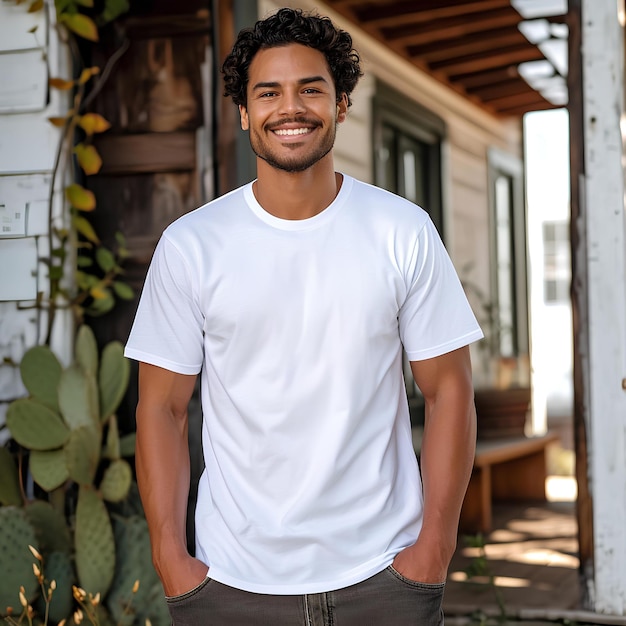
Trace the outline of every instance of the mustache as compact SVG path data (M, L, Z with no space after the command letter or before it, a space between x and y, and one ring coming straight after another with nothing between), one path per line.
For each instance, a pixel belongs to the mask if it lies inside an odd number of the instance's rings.
M290 124L300 124L308 126L317 127L322 125L318 120L302 117L293 117L295 118L283 119L278 122L270 123L265 125L265 130L274 130L279 129L284 126Z

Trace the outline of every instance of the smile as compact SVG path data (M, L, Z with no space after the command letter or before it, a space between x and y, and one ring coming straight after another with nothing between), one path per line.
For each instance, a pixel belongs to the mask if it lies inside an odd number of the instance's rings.
M293 129L277 129L273 131L276 135L287 136L302 135L310 133L313 130L309 128L297 128Z

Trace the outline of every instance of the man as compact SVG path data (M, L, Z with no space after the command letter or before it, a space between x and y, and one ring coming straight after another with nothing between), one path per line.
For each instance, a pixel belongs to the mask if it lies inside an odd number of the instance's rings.
M441 605L447 569L455 548L460 509L473 464L475 417L468 344L482 336L450 261L427 214L408 201L334 171L332 150L337 125L344 121L361 69L349 35L325 18L283 8L278 13L241 32L223 67L227 95L233 98L257 159L257 180L177 220L163 233L150 268L125 354L140 361L137 419L137 476L151 535L153 556L175 625L427 625L444 623ZM190 556L184 537L190 475L187 439L187 407L198 372L201 376L204 466L196 505L196 557ZM420 473L412 443L402 365L403 348L427 404Z

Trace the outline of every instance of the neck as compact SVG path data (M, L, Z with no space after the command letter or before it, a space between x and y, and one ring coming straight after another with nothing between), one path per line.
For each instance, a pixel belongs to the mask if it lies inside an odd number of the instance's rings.
M325 158L303 172L291 173L276 169L261 159L257 159L257 179L253 186L253 191L258 202L267 212L282 219L297 220L306 219L314 216L321 212L333 202L341 186L342 177L335 172L332 158Z

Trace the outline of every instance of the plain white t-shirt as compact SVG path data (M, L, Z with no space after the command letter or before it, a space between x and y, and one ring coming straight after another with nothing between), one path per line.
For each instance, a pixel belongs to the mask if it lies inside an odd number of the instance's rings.
M283 220L268 213L257 203L250 183L182 217L166 229L155 251L125 353L128 357L184 374L201 374L204 470L200 480L196 510L196 556L209 565L211 578L231 586L256 593L295 594L326 592L360 582L387 567L399 551L415 542L422 524L421 480L412 441L402 366L403 346L412 361L439 356L483 337L450 260L426 211L402 198L344 175L342 186L333 203L314 217L302 220Z

